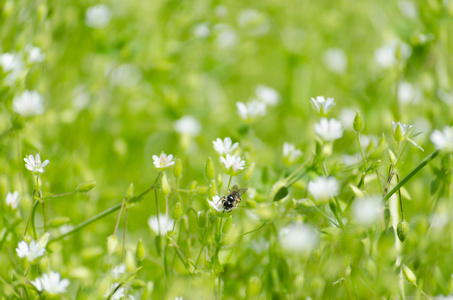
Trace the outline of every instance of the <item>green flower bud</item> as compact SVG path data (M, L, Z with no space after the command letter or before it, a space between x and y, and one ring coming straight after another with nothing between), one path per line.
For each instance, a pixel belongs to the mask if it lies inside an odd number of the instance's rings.
M250 164L248 168L245 171L243 175L244 180L247 181L252 177L255 167L255 163L251 163L253 164Z
M198 184L197 181L194 180L194 182L193 180L189 187L190 190L195 190L196 189Z
M112 254L115 251L118 244L118 240L116 236L114 235L110 235L107 239L107 248L108 254Z
M172 213L172 218L176 221L180 220L182 216L182 206L180 202L177 202L174 207Z
M389 159L392 164L396 162L396 157L394 153L389 149L388 151Z
M207 224L207 220L206 213L205 211L199 211L197 217L197 224L199 228L205 228Z
M403 129L400 123L398 123L394 131L394 137L395 141L399 142L400 141L403 139Z
M362 116L360 112L361 111L357 111L357 113L354 119L353 125L353 129L358 133L362 131L364 127L363 117Z
M274 184L270 194L270 199L272 199L274 201L278 201L282 200L288 196L289 194L289 190L287 186L286 187L287 182L285 180L281 180Z
M95 181L90 181L92 182L86 182L82 183L77 186L77 192L81 193L85 193L88 192L95 187L96 183Z
M142 261L144 257L144 248L143 243L141 239L139 239L137 243L136 252L136 257L138 261Z
M166 195L170 194L171 190L170 184L169 183L167 179L167 177L165 171L162 176L161 184L161 188L164 195Z
M211 182L209 188L209 197L211 197L211 198L215 196L216 194L217 196L217 189L215 180L211 180Z
M129 200L133 197L134 191L134 185L135 184L131 183L128 188L126 195L127 200Z
M211 180L214 179L214 172L215 174L214 168L213 161L211 157L208 157L208 158L205 165L205 176L207 180Z
M180 158L176 159L174 168L173 169L173 174L176 179L180 179L182 175L182 162Z
M404 221L399 222L397 226L397 235L400 241L403 242L404 242L407 236L409 229L409 224L406 220L402 220Z
M40 245L41 248L45 249L46 246L49 240L50 236L51 235L47 232L45 233L40 237L38 241Z
M416 277L412 270L410 268L403 264L402 267L403 274L404 274L407 280L415 286L416 286Z
M136 290L141 289L145 287L146 287L146 283L143 281L139 279L135 279L131 281L130 286L132 288Z
M385 229L387 229L389 225L390 221L390 217L391 217L390 211L388 207L385 207L384 211L384 215Z
M48 224L49 227L51 227L55 228L63 225L66 224L70 221L70 218L66 217L57 217L52 219L51 219Z
M223 225L222 230L223 233L225 234L229 232L231 228L232 224L232 216L230 216Z
M137 267L135 257L134 257L135 255L130 251L126 251L125 261L126 269L129 272L133 272L135 271Z

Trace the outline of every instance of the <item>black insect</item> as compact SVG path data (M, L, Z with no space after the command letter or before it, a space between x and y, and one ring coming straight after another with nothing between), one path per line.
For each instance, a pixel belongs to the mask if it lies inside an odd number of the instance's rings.
M223 207L224 212L229 212L233 210L237 207L238 203L241 202L241 195L245 193L246 192L248 188L246 187L239 189L238 185L236 183L229 191L228 195L225 196L221 199Z

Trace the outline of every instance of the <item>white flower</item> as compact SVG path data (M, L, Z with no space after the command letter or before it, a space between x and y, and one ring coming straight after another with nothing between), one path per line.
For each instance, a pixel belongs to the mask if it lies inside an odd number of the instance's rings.
M201 130L201 125L199 121L193 117L191 116L183 116L182 118L174 122L173 126L176 131L181 134L191 136L198 136Z
M302 152L301 150L296 148L293 144L287 143L285 142L283 146L283 160L286 165L291 165L299 159L302 154Z
M344 129L349 130L353 130L353 122L357 112L357 109L347 108L343 108L340 112L339 119L342 124Z
M163 151L160 156L153 155L154 164L157 169L161 169L162 170L170 166L176 164L174 163L176 162L172 161L173 157L173 155L171 154L167 156Z
M44 107L43 98L39 92L27 90L23 92L19 96L15 96L13 100L13 110L17 113L25 117L27 117L36 115L40 115L44 113Z
M445 126L443 130L444 131L436 130L435 130L431 133L430 138L431 141L434 145L436 149L448 152L452 152L453 150L453 127L451 127Z
M401 13L408 18L412 19L416 19L417 18L419 13L418 8L415 3L414 3L411 1L407 1L403 0L405 1L398 1L398 7Z
M322 118L319 122L314 125L314 130L315 132L322 140L327 141L333 141L342 137L343 135L343 129L341 123L335 119L331 118L333 119Z
M222 141L220 138L217 138L217 140L213 141L213 145L214 149L218 152L218 154L222 156L225 155L232 153L232 151L238 147L238 142L232 144L231 138L227 137Z
M216 195L212 197L212 201L208 198L207 200L210 207L216 216L224 218L227 217L229 217L231 214L237 207L236 207L229 211L228 212L224 210L224 207L220 196Z
M256 89L256 94L257 100L258 100L266 104L266 105L273 106L277 105L280 99L278 92L274 89L270 87L263 85L258 85Z
M214 30L216 33L215 41L214 42L218 50L231 50L231 48L233 48L238 44L239 40L238 36L235 30L230 26L226 24L219 24L214 27Z
M126 268L125 264L120 264L120 265L113 267L111 271L111 274L113 278L118 279L123 274L126 272Z
M43 54L41 48L30 45L27 45L25 49L27 51L28 55L28 62L31 63L36 63L44 61L45 57L45 56L44 52Z
M49 160L45 160L45 161L41 163L41 161L40 154L38 153L35 158L33 155L29 155L28 157L24 158L26 168L37 175L40 173L44 173L45 172L44 168L51 162Z
M338 195L340 190L339 183L336 178L332 177L319 177L309 182L308 187L307 186L309 192L314 198L317 202L325 202L329 201L329 199Z
M382 208L381 204L382 200L380 196L371 196L355 200L353 206L353 214L355 219L361 224L365 226L369 226L375 223L379 218Z
M388 68L393 66L396 64L397 60L396 54L398 50L401 54L401 57L404 59L410 56L411 52L411 49L409 45L396 41L391 41L390 43L386 44L375 50L374 54L376 62L383 68Z
M292 224L288 226L284 227L279 230L279 235L280 243L283 249L289 252L300 253L308 252L312 250L317 246L318 242L318 235L316 231L309 225L301 223L296 224Z
M333 98L329 98L325 99L324 96L319 96L315 98L317 99L311 98L311 102L315 111L316 114L320 116L326 116L328 115L335 104L334 100Z
M398 84L397 96L398 100L401 104L407 104L414 100L415 96L415 91L413 87L409 82L403 81Z
M32 262L38 258L39 257L44 255L45 249L41 247L40 243L34 240L32 240L29 245L26 241L21 241L16 249L17 255L21 258L27 258L28 261Z
M124 297L125 290L124 287L119 287L119 283L114 283L109 287L104 295L105 298L107 298L111 295L110 299L115 300L119 300L123 297Z
M412 140L409 136L412 132L414 128L414 125L407 125L403 123L397 122L396 124L393 120L392 122L393 132L395 139L398 139L400 140L396 140L399 142L405 140L406 140L422 151L424 151L416 142ZM399 139L399 136L395 136L395 135L397 128L401 128L402 137Z
M237 102L236 104L238 111L239 116L245 121L247 122L251 122L260 116L264 116L266 113L266 106L265 104L261 102L256 100L253 100L245 104L242 102Z
M326 68L335 73L337 73L341 74L345 73L347 66L347 57L344 51L340 48L329 48L331 49L327 49L324 53L324 57L323 57Z
M18 190L13 193L9 192L8 193L6 197L6 204L10 206L11 206L12 209L17 209L19 203L21 199L19 196Z
M43 277L37 278L31 282L40 292L45 291L52 295L56 295L58 294L65 293L67 288L70 283L68 279L61 279L61 275L57 272L50 271L48 274L43 274Z
M109 7L101 4L102 5L97 5L90 7L86 10L85 21L86 26L93 28L102 28L106 26L110 21L111 17L111 13Z
M173 227L174 223L174 220L170 218L168 220L167 227L166 224L166 215L164 214L160 214L159 212L159 222L157 216L151 216L148 220L148 224L153 231L157 234L159 233L159 227L160 229L160 235L166 235L167 231L171 231Z
M243 159L242 161L240 156L232 156L229 154L227 154L226 157L220 157L220 160L224 168L224 170L228 175L235 176L239 174L245 167L245 162Z
M211 32L209 28L207 23L202 23L197 25L193 28L193 33L196 37L201 38L208 38Z
M12 53L5 53L1 55L0 56L0 64L3 70L7 73L11 71L19 71L23 69L23 64L22 60L19 55Z

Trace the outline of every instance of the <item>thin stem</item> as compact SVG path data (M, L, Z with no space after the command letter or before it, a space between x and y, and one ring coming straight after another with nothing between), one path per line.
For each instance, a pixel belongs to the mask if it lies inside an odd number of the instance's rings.
M344 229L344 225L342 221L340 216L339 215L335 205L334 202L330 201L329 204L330 207L334 215L337 220L338 224L339 224L341 229Z
M225 192L229 193L229 190L232 179L233 176L231 174L228 182L227 191Z
M71 192L59 194L47 195L46 195L42 197L42 199L46 199L51 198L61 197L71 195L77 192L78 191L73 191Z
M124 197L122 202L119 214L117 220L114 230L113 235L116 235L117 230L119 223L123 208L124 208L125 200L126 202L126 197Z
M202 245L199 253L197 256L197 258L195 264L195 268L198 268L198 262L201 255L205 247L206 246Z
M237 236L237 238L242 237L249 234L253 233L260 230L261 229L265 226L271 222L264 222L262 225L257 228L247 232L241 234Z
M168 227L169 213L168 197L169 198L167 193L165 196L165 207L166 219L165 228L167 231Z
M122 261L124 264L125 255L125 251L126 235L127 223L129 207L126 207L124 223L123 238L123 246L122 257Z
M42 202L43 218L43 222L44 232L46 232L46 220L45 207L45 203L43 199L41 200Z
M380 191L382 195L383 192L380 180L378 169L375 169L376 174L378 183L379 185Z
M26 234L31 217L34 212L35 207L38 205L39 201L36 200L33 205L31 209L28 217L27 220L23 235L22 240L23 238ZM33 190L32 196L32 200L34 200L34 197L36 190Z
M402 202L401 191L400 189L398 190L399 202L401 215L402 221L406 220L404 218L403 207ZM399 175L396 173L397 182L399 182Z
M311 157L301 164L292 174L287 177L287 180L291 179L294 176L303 169L308 162L316 156L313 156Z
M361 133L357 132L357 139L361 155L364 165L366 165L366 161L363 153L362 148L360 141L360 134Z
M439 154L439 151L437 150L427 157L413 170L405 177L389 192L384 196L384 202L386 201L407 182L417 173Z

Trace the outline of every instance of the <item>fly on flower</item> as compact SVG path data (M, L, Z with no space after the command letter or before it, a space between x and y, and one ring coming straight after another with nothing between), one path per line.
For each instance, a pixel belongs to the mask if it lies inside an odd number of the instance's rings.
M214 211L218 214L224 214L224 213L228 214L235 210L240 202L242 201L241 195L243 195L248 189L247 187L239 188L236 183L229 191L227 195L223 197L215 196L213 197L212 201L208 201L209 204Z

